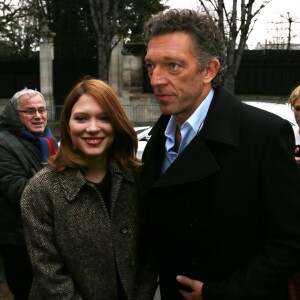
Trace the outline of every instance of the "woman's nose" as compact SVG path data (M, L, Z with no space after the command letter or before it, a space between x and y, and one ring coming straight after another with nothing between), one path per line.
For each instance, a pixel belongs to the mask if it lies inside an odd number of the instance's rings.
M96 132L101 130L101 126L100 126L99 122L98 122L95 120L91 121L90 121L86 129L89 132Z

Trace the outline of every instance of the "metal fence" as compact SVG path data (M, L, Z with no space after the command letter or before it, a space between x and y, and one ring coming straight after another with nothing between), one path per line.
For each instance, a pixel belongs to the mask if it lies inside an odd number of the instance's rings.
M143 105L137 104L139 105L123 105L123 107L130 121L135 125L150 125L156 122L161 113L158 105ZM62 108L62 106L55 106L54 110L50 108L49 109L48 114L48 118L49 122L54 123L58 123L59 121Z
M300 50L244 50L241 60L241 64L235 79L235 94L241 94L287 95L299 84L300 62ZM27 86L27 87L40 89L39 62L38 57L31 59L17 60L13 58L0 59L0 98L9 98L17 91ZM97 78L97 65L94 59L80 59L79 57L69 57L64 59L56 57L53 62L53 85L54 97L57 105L61 105L64 101L65 97L76 83L82 78L87 75ZM135 76L143 76L142 83L144 93L153 93L148 76L142 73ZM124 77L126 73L123 69ZM146 72L145 67L142 71ZM141 56L141 63L143 59Z

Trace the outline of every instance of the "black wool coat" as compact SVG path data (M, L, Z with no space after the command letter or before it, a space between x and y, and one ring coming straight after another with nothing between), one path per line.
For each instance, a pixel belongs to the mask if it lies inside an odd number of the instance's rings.
M172 300L181 299L178 291L181 287L176 283L175 276L181 274L204 282L203 291L203 300L274 300L285 299L281 292L287 283L287 278L300 268L300 171L294 159L294 137L292 129L288 122L272 114L242 103L219 86L215 91L214 96L202 129L161 177L160 174L165 141L164 133L169 117L163 115L152 129L152 136L144 152L143 159L143 183L148 195L149 215L149 224L158 256L160 284L162 300L168 299Z

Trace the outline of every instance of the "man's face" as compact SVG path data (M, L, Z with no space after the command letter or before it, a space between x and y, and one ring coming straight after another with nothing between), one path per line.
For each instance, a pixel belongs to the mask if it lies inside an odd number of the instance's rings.
M47 124L47 111L43 114L42 114L37 111L36 111L34 115L31 115L25 112L19 112L19 116L20 120L24 125L27 129L30 132L36 135L42 135L44 132L45 128ZM25 94L20 97L19 104L19 110L25 111L29 109L33 109L36 110L43 108L47 108L45 106L45 102L41 97L41 96L37 94L31 97L30 96L29 94Z
M153 37L149 42L145 59L150 80L158 103L163 114L170 115L175 115L179 124L188 119L208 94L211 88L211 80L216 75L209 71L210 62L200 73L196 55L194 50L191 36L183 32L175 32ZM217 60L217 70L219 65Z

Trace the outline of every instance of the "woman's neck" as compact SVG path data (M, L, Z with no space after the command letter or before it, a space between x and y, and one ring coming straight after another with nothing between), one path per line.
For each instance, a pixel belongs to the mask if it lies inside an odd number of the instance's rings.
M102 182L102 181L105 176L107 171L107 167L108 163L107 158L103 159L98 159L92 160L88 162L86 171L85 172L84 177L89 181L94 183L98 183Z

